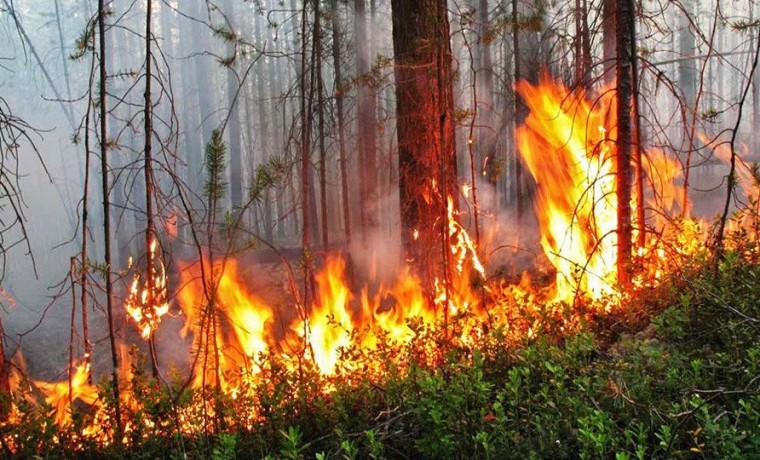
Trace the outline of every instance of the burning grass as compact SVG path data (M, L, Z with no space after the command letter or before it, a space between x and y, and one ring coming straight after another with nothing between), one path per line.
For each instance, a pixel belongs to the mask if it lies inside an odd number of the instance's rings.
M508 294L511 325L494 325L465 340L448 339L467 328L457 325L464 317L427 325L418 319L406 322L412 337L396 340L378 330L373 348L353 341L337 351L337 361L327 374L318 361L265 351L250 359L250 369L240 368L224 390L188 386L184 375L174 375L166 386L151 378L146 359L134 349L126 356L134 356L123 384L130 402L123 405L128 428L120 448L103 436L112 433L113 402L106 381L95 387L97 400L68 402L66 390L61 394L70 418L57 427L53 401L34 406L39 386L22 384L16 395L16 409L23 418L4 428L4 444L22 456L43 450L53 455L129 452L149 456L173 454L204 458L226 452L231 455L289 458L313 458L321 453L330 458L407 458L498 457L500 452L512 452L516 458L626 455L630 458L668 458L693 455L724 456L732 452L750 456L759 452L760 399L757 321L760 316L760 259L748 260L740 254L754 252L756 244L739 248L715 271L708 260L652 289L636 293L607 315L591 304L571 308L558 304L550 309L512 292ZM535 327L533 334L516 336L516 327Z
M622 291L616 283L616 218L614 158L614 101L607 91L597 99L583 97L547 80L536 87L520 84L519 89L532 113L517 135L522 155L538 186L535 204L544 252L556 275L550 286L534 286L527 275L517 284L489 275L450 198L447 206L448 264L437 277L423 281L410 266L400 269L393 279L353 288L343 254L326 254L314 279L315 300L305 306L294 288L287 308L267 301L250 287L250 274L238 259L227 257L180 263L175 297L185 322L181 333L191 345L191 369L164 375L146 372L146 358L134 348L122 347L119 373L124 431L117 439L114 402L107 384L91 385L89 364L74 366L71 378L62 382L34 382L14 374L13 400L0 435L6 453L21 454L44 450L65 455L77 452L140 451L224 457L225 452L279 453L293 459L323 451L332 456L418 457L493 456L505 451L551 457L606 456L618 450L639 457L705 449L706 419L694 426L703 405L691 401L676 415L655 393L664 381L671 398L685 391L668 372L687 372L689 352L673 341L665 348L646 340L666 340L679 329L701 327L689 308L695 299L734 314L742 345L757 347L755 336L745 334L757 321L754 287L758 287L758 215L755 205L747 206L732 222L727 259L713 264L702 223L688 218L668 219L677 213L678 176L674 161L661 152L647 152L645 168L650 185L643 200L655 217L635 225L648 236L636 255L634 284ZM142 288L136 276L125 307L143 339L152 340L169 308L167 273L159 259ZM632 369L665 378L642 386L632 381ZM650 317L676 301L685 308L668 310L653 321L657 339L646 329ZM756 398L755 378L736 377L732 383L744 382L746 395ZM740 308L731 303L733 291L713 291L712 282L746 296ZM752 409L732 413L737 424L759 419ZM674 349L684 356L669 367L658 367L657 358L672 358ZM657 416L646 419L640 409L651 403ZM644 330L640 340L623 335ZM735 412L740 402L725 402Z

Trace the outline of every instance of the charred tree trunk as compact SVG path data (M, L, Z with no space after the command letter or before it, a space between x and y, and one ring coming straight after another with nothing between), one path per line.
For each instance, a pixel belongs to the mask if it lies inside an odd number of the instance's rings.
M152 14L152 0L147 0L146 7L145 52L146 53L145 68L144 115L144 167L146 223L145 238L146 264L145 278L148 295L146 301L147 307L154 310L154 296L155 290L153 272L154 263L152 245L156 237L153 213L153 196L154 192L152 146L153 127L151 86L152 80L152 30L151 26ZM154 335L152 330L149 339L152 376L158 378L158 369ZM155 310L150 313L155 315Z
M618 102L617 111L618 122L616 168L617 180L617 188L616 192L618 204L617 214L618 222L617 236L618 240L618 253L617 258L618 280L624 286L628 284L630 280L632 249L631 202L632 171L631 164L633 145L633 127L631 117L631 107L633 92L632 51L635 38L632 30L633 20L633 5L632 0L617 0L617 52L618 56L616 69Z
M446 197L455 195L457 182L453 109L453 96L451 76L451 53L446 2L427 0L412 2L392 0L392 11L396 90L399 163L399 184L402 240L406 256L424 270L433 271L443 263L447 253L435 244L449 233L444 229L446 212Z

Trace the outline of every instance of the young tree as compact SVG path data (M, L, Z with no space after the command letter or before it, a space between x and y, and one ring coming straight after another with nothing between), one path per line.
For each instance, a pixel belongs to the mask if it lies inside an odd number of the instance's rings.
M102 181L103 227L105 258L105 268L104 272L105 282L106 307L109 341L111 350L112 368L112 387L114 399L116 424L115 441L120 444L123 433L120 406L120 397L118 373L119 363L115 337L113 306L113 300L111 241L109 187L108 145L107 128L107 83L106 36L105 17L108 13L104 4L104 0L99 0L97 13L98 19L99 77L99 116L101 169Z

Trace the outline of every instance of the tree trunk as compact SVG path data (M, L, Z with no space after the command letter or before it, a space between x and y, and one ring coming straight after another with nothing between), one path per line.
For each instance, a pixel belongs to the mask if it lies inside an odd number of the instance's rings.
M633 130L631 115L631 106L633 91L632 52L634 39L632 27L634 14L632 0L617 0L617 52L618 56L616 69L618 104L617 110L618 122L616 167L617 181L617 188L616 192L618 204L617 214L618 222L617 236L618 240L618 253L617 258L618 280L625 287L630 281L632 247L631 204L632 170L631 166Z
M4 341L4 332L2 324L2 320L0 320L0 421L6 422L8 414L11 408L11 392L8 365L5 358Z
M487 182L494 188L496 183L496 176L493 171L495 152L495 138L494 113L493 85L494 77L491 50L490 23L488 5L488 0L479 0L478 13L478 42L476 48L476 54L478 58L478 64L476 68L479 99L478 103L479 127L480 134L479 145L479 159L481 168L483 168ZM495 189L490 191L495 194Z
M524 52L520 45L522 33L520 31L521 16L517 0L512 0L513 26L513 31L514 83L518 82L524 77L523 65L522 61ZM523 194L522 164L519 156L516 151L517 147L517 143L513 143L515 149L514 174L514 186L518 220L521 219L524 213ZM527 110L521 98L516 94L514 94L514 126L517 127L523 122L527 115Z
M619 30L617 29L618 23L618 5L619 0L602 0L603 17L602 22L603 50L603 74L602 79L605 84L610 84L614 81L616 74L616 63L619 56L617 54L617 43Z
M270 117L274 117L275 111L267 112L271 108L265 81L264 65L270 76L272 63L265 59L261 59L258 65L259 71L256 76L256 88L254 99L257 103L259 110L259 126L262 134L260 142L260 147L262 151L262 158L263 162L267 163L271 157L276 144L273 140L279 138L271 131L273 123L270 123ZM263 192L263 217L264 237L268 242L272 242L273 234L273 217L272 200L273 194L271 188L267 187ZM254 29L257 45L262 47L266 46L267 39L261 32L260 16L256 15L253 20L254 24ZM274 83L270 77L270 84Z
M56 23L59 42L60 55L66 89L67 100L72 102L72 96L69 72L68 67L68 58L69 54L65 50L64 28L60 0L54 0L56 19Z
M314 36L315 72L316 77L318 132L319 164L319 179L321 226L322 248L326 250L329 245L329 223L327 203L327 159L325 142L324 89L324 85L322 73L322 38L320 8L320 0L315 0Z
M301 185L302 239L304 286L304 305L307 309L310 305L312 292L311 287L311 218L310 214L311 188L310 178L311 174L310 153L310 117L307 111L307 87L306 62L307 44L308 2L304 2L301 12L301 56L299 82L300 104L301 139Z
M332 33L333 43L333 63L335 71L335 89L336 109L339 150L340 174L344 231L346 246L350 246L351 240L351 221L348 192L349 193L345 139L344 91L342 74L341 51L341 39L339 27L339 20L340 14L338 8L338 0L331 0Z
M699 95L697 91L697 74L696 61L694 57L696 45L695 38L690 29L690 18L695 18L694 11L694 3L690 0L684 0L683 5L684 11L680 17L681 27L678 36L680 56L687 58L678 60L678 82L684 98L683 103L689 116L689 125L688 130L684 132L685 138L683 143L686 147L686 156L683 171L683 187L682 212L686 215L689 205L688 191L690 186L691 158L697 148L695 140L695 133L698 116ZM718 88L724 88L720 84Z
M395 59L396 102L399 167L399 183L402 241L406 256L430 275L443 263L448 251L437 246L438 239L449 234L444 228L446 212L446 197L455 195L457 187L451 60L451 51L446 3L433 0L412 1L392 0L393 40Z
M217 107L214 95L216 92L213 81L209 73L209 66L205 65L200 59L196 57L194 71L196 87L194 89L192 96L197 102L197 108L200 124L201 146L205 146L211 139L211 135L214 123L213 109ZM191 45L194 52L201 53L208 49L208 32L204 26L200 24L200 31L195 28L189 30L191 37ZM204 182L202 169L203 159L203 148L198 150L197 166L198 164L197 175L197 187L193 190L200 190ZM203 10L200 6L201 0L192 0L193 6L193 17L203 20L202 14ZM198 129L194 127L190 129Z
M640 118L640 97L639 86L638 57L636 45L636 33L635 12L632 12L629 18L631 30L631 35L633 38L630 43L630 51L632 86L632 125L633 153L635 169L635 182L636 194L638 198L636 209L637 236L636 241L636 253L640 250L644 249L646 245L646 218L644 198L644 176L643 153L643 145Z
M81 225L82 233L80 269L80 300L81 306L82 336L84 348L84 357L83 364L89 367L92 357L92 348L89 336L88 305L88 294L87 290L88 282L88 248L89 196L89 189L90 167L91 156L90 123L93 106L93 100L91 87L88 92L88 103L85 118L84 143L85 149L84 178L82 200L82 210ZM95 54L93 50L93 57L91 73L94 73ZM88 383L92 384L92 374L88 374Z
M587 17L587 5L586 0L575 0L575 62L575 77L576 83L579 87L588 88L591 82L590 74L591 68L590 41Z
M356 62L358 78L360 82L357 90L358 140L360 188L360 215L362 230L365 237L374 231L378 225L377 204L377 176L375 123L376 125L376 102L374 92L374 86L371 73L371 47L369 42L365 4L365 0L355 0L354 5L355 34L356 50Z
M152 156L152 145L153 127L151 86L152 80L152 54L151 43L153 38L151 25L152 15L152 0L147 0L146 7L145 52L146 53L145 64L144 118L144 167L146 223L145 238L146 264L145 278L148 295L145 302L150 309L154 309L155 298L153 296L155 292L153 269L154 265L153 254L151 247L156 236L153 214L153 198L154 190ZM151 330L149 341L152 374L154 378L158 378L158 369L154 335ZM155 310L150 313L155 315Z
M228 2L226 12L227 21L234 38L227 42L227 54L225 58L230 60L226 74L227 98L229 110L228 121L228 131L230 162L229 166L230 174L230 194L231 206L233 210L240 210L243 205L243 168L241 138L241 127L239 111L238 93L241 84L235 70L237 66L237 40L234 2Z
M756 127L760 126L760 78L755 77L752 81L752 126ZM757 155L760 151L760 136L754 135L756 136L752 136L752 151ZM754 21L755 17L752 1L749 4L749 11L750 21ZM751 53L757 52L756 45L753 44L750 50Z
M121 444L123 430L122 425L120 406L120 397L118 373L119 365L118 352L116 347L113 308L112 264L111 255L111 239L109 193L107 118L107 73L105 25L105 19L106 11L104 5L104 0L98 0L99 69L99 99L100 117L99 121L100 133L100 150L101 162L104 236L105 262L105 284L106 306L109 340L111 350L112 366L112 388L114 400L115 418L116 427L114 437L114 441L117 445Z

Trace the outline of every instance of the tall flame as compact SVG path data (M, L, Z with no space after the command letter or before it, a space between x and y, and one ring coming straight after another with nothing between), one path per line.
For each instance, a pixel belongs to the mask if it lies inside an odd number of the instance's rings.
M541 243L545 253L556 270L556 299L571 303L579 292L596 299L613 293L617 275L616 267L617 249L617 206L614 164L616 121L616 104L613 91L602 91L598 99L591 101L544 76L537 86L524 81L519 82L516 87L531 112L523 125L517 129L517 143L522 158L537 183L536 212L541 232Z

